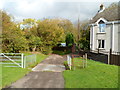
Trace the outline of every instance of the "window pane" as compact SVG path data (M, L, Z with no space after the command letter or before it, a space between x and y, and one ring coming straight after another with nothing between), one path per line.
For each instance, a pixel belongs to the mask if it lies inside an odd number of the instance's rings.
M105 32L105 29L106 25L104 24L99 24L99 32Z
M101 40L98 40L98 48L101 48Z
M104 44L105 44L104 40L102 40L102 48L104 48Z

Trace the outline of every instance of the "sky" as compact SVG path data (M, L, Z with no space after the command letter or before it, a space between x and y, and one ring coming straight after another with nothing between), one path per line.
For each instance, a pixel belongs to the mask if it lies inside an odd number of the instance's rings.
M0 0L0 9L5 10L6 12L14 17L15 21L22 21L23 19L30 18L36 19L51 18L55 18L55 17L68 19L72 21L73 22L77 21L77 20L79 16L80 21L87 20L89 20L91 18L96 14L99 9L100 4L102 4L106 7L107 7L114 1L114 2L118 2L119 0L109 0L109 2L107 2L107 0L76 0L45 0Z

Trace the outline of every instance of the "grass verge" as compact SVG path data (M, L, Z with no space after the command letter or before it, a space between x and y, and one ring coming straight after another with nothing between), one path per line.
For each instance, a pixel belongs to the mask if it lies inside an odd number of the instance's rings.
M90 60L87 61L88 65L87 68L78 68L81 67L77 65L77 67L75 66L76 67L75 70L72 71L68 70L64 71L63 73L65 81L65 88L118 88L118 66L113 65L109 65L102 63ZM74 59L76 63L76 59L78 61L80 61L80 58L76 58Z

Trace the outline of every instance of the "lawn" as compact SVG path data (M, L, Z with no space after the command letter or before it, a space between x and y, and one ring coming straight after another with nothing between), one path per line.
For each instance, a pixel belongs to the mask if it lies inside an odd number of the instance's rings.
M39 63L47 57L49 55L45 55L38 53L34 53L37 55L36 58L36 63L33 64L27 68L12 67L4 67L4 65L0 66L0 80L1 78L2 79L2 83L1 85L1 80L0 81L0 88L3 87L9 86L10 84L21 78L25 75L31 71L31 69L27 69L33 67ZM30 55L33 53L24 52L25 55Z
M87 60L88 66L87 64L87 68L78 68L81 67L75 64L77 67L76 66L75 70L69 71L71 70L67 70L63 72L63 74L65 81L65 87L68 88L117 88L118 86L118 66L113 65L109 65L102 63L90 60ZM74 60L78 62L78 61L82 62L80 60L82 59L78 58L75 58ZM80 64L82 65L81 62Z

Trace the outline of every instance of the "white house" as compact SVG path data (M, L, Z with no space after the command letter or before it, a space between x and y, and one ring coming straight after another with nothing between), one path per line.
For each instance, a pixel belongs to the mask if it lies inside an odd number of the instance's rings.
M104 9L106 8L102 5L101 4L100 9L95 16L91 19L90 24L91 22L90 27L91 25L90 32L90 47L91 51L97 51L99 47L100 52L101 50L104 51L109 51L110 49L111 48L113 52L120 52L120 5L118 9L118 5L115 5L108 9L109 8Z

